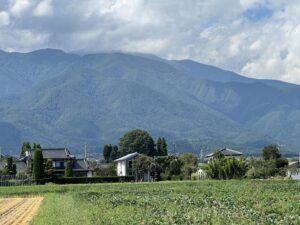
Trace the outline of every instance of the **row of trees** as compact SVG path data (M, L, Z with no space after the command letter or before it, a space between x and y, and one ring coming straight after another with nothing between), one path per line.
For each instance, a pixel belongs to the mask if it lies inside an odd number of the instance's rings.
M124 136L120 139L119 146L108 144L104 145L103 150L103 156L106 163L111 162L117 158L135 152L146 155L151 157L158 156L167 156L168 154L167 144L165 138L161 137L158 138L156 144L153 139L148 132L140 129L135 129L124 134Z
M248 161L244 158L237 159L232 157L228 158L225 157L220 153L214 155L214 159L209 163L204 165L203 168L206 172L209 177L213 179L238 179L247 177L248 178L268 178L274 176L286 176L287 171L288 167L288 160L282 156L279 150L277 145L269 145L263 148L262 153L263 158L259 159L253 158Z

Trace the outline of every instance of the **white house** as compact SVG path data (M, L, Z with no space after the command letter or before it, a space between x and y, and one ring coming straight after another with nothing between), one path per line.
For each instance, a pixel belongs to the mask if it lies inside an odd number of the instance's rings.
M133 160L140 154L136 152L124 156L114 161L117 162L117 176L135 176L135 180L146 181L150 181L151 179L150 175L150 171L148 171L141 175L134 173L133 168Z
M116 163L117 161L117 176L130 176L134 175L132 170L132 166L134 158L138 156L140 154L136 152L124 156L120 158L115 160Z
M289 164L288 177L289 177L293 179L300 180L300 161L296 161L294 162L290 162Z

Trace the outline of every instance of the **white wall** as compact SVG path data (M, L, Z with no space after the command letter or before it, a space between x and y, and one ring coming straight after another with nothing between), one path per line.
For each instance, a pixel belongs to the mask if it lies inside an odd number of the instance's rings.
M128 175L126 173L126 160L122 161L118 161L117 164L117 176L124 176Z

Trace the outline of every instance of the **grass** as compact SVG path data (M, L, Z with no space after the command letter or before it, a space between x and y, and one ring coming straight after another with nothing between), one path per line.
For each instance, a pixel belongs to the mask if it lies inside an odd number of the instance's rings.
M134 184L104 184L82 185L54 185L0 188L0 196L4 197L15 196L43 195L45 198L38 214L34 219L33 224L67 224L116 224L120 225L125 224L200 224L300 224L300 182L283 180L233 180L229 181L206 181L172 182Z

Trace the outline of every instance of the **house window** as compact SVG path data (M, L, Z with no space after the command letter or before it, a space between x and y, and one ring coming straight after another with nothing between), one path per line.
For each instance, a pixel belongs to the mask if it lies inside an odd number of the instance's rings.
M132 161L127 162L130 163L128 165L129 169L132 169L133 166L131 165L133 164Z

